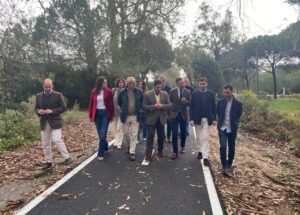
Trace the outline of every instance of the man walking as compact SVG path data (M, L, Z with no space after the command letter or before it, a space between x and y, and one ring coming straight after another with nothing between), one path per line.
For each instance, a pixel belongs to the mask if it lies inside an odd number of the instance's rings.
M160 82L161 80L162 86L162 90L166 92L168 94L169 94L172 88L168 85L167 84L166 77L163 75L162 74L159 78ZM168 143L172 143L171 138L171 121L169 117L169 113L168 112L167 127L167 135L164 135L167 137L164 137L167 144Z
M136 87L136 81L134 77L128 77L126 81L127 87L119 93L118 98L118 104L120 108L120 119L123 124L122 127L124 136L129 136L129 155L130 153L129 159L134 162L135 156L139 123L141 120L141 113L143 98L143 94L142 90Z
M217 102L217 110L218 122L217 126L218 130L220 145L220 154L222 166L223 173L226 174L232 169L232 164L234 159L235 151L235 141L237 136L238 126L239 120L243 112L242 103L236 99L233 95L233 87L230 85L225 85L223 89L223 94L224 98ZM227 142L228 144L228 159L227 156Z
M199 85L199 89L195 90L192 95L190 107L190 122L192 127L195 126L196 134L196 142L198 150L198 159L204 158L203 161L205 166L211 165L208 159L209 149L209 138L210 128L211 124L216 125L216 109L215 96L213 92L207 89L208 81L206 77L200 78L198 83Z
M154 90L149 91L145 94L143 102L143 108L145 112L146 122L148 133L146 153L145 159L148 163L151 159L155 134L155 129L157 134L158 150L158 157L163 157L163 153L164 131L164 126L167 122L168 116L168 110L171 106L168 94L162 90L162 84L160 80L154 80Z
M169 97L172 104L171 108L170 113L172 128L172 136L173 150L173 154L170 158L174 160L178 157L178 125L180 126L181 134L181 153L184 153L185 144L186 140L186 121L188 118L188 114L187 107L190 103L191 95L190 91L184 87L184 82L182 78L178 78L177 77L176 82L177 87L173 88L170 92Z
M48 79L45 79L43 85L44 91L36 95L35 111L40 118L41 137L42 145L45 157L46 163L42 170L52 170L52 164L53 160L52 159L51 140L58 148L64 160L61 164L65 164L66 165L70 163L71 159L64 143L61 136L62 120L61 113L63 113L66 109L63 99L62 94L53 90L52 80Z

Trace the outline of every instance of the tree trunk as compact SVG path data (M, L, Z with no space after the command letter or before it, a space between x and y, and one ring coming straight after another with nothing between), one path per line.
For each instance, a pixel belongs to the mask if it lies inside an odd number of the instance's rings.
M272 65L272 70L273 84L274 89L273 90L274 95L274 99L277 99L277 83L276 70L274 65Z
M112 64L113 68L116 64L117 60L117 54L119 46L119 27L118 27L116 19L117 13L116 3L115 0L109 0L108 2L108 6L107 15L109 18L109 27L111 36L110 37L110 49L112 56Z

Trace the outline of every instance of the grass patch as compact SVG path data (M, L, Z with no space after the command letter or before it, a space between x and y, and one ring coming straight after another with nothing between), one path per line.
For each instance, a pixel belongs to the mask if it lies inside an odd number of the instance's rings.
M288 159L287 159L283 161L282 164L283 165L287 167L292 167L293 165L293 161Z
M274 153L270 151L267 151L262 154L263 157L267 157L273 159L275 155L274 154Z
M63 115L63 122L67 124L72 124L80 122L84 117L87 117L87 113L82 111L76 110L72 110L74 109L66 111Z
M279 97L276 99L271 99L269 103L268 109L271 111L277 111L281 113L287 114L287 116L295 119L299 118L300 114L300 95L298 95L294 96Z

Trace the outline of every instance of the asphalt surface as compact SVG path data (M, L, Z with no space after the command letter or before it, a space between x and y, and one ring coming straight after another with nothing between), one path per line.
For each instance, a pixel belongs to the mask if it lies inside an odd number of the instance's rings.
M110 152L105 157L104 161L93 160L90 164L72 178L28 213L31 215L39 215L43 214L50 215L92 214L115 215L127 214L132 215L193 215L212 214L210 203L200 161L196 158L197 154L194 150L194 138L191 134L187 140L186 153L182 155L180 154L177 160L173 161L169 158L172 152L172 148L171 144L165 144L164 157L160 159L156 158L152 161L149 166L142 166L141 163L144 157L145 149L145 143L137 145L136 162L129 161L124 145L122 150L117 150L112 146ZM155 149L157 145L155 141Z

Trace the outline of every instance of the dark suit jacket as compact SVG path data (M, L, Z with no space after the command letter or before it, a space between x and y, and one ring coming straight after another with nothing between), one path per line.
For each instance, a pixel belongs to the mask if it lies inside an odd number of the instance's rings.
M66 109L63 98L62 94L58 92L54 91L53 91L49 101L48 108L45 109L50 109L54 112L53 113L48 115L39 115L37 111L39 110L37 109L44 109L43 98L43 92L37 94L36 96L36 100L35 111L40 118L40 127L42 131L43 129L44 131L46 122L47 120L49 124L52 129L58 129L62 128L62 120L61 113L63 113Z
M171 90L172 89L169 85L165 84L162 89L164 91L168 93L169 94Z
M156 104L155 92L156 91L152 90L145 93L143 101L143 108L145 112L146 124L149 125L155 125L159 117L160 121L160 123L163 125L167 123L168 115L168 109L170 109L171 105L168 94L164 91L161 91L160 94L160 102L163 106L163 109L159 110L156 109L152 106Z
M205 92L204 99L201 99L201 93L199 89L195 90L192 95L190 107L190 121L194 121L194 123L200 125L201 123L201 112L207 114L207 117L208 125L212 125L212 121L216 121L216 105L214 93L212 91L208 90ZM205 109L202 108L204 107Z
M191 95L190 90L184 88L183 90L182 97L185 97L188 102L185 104L182 102L178 95L178 88L176 87L171 90L169 95L170 101L172 104L170 111L170 115L171 119L175 119L177 116L179 112L181 112L183 117L187 120L188 116L187 106L189 106Z
M232 133L236 133L238 129L238 123L243 111L242 103L234 98L233 99L232 104L230 112L230 124L232 132ZM219 100L217 104L217 112L218 120L217 127L219 130L222 126L225 118L225 114L227 102L226 98L222 98L224 99Z

